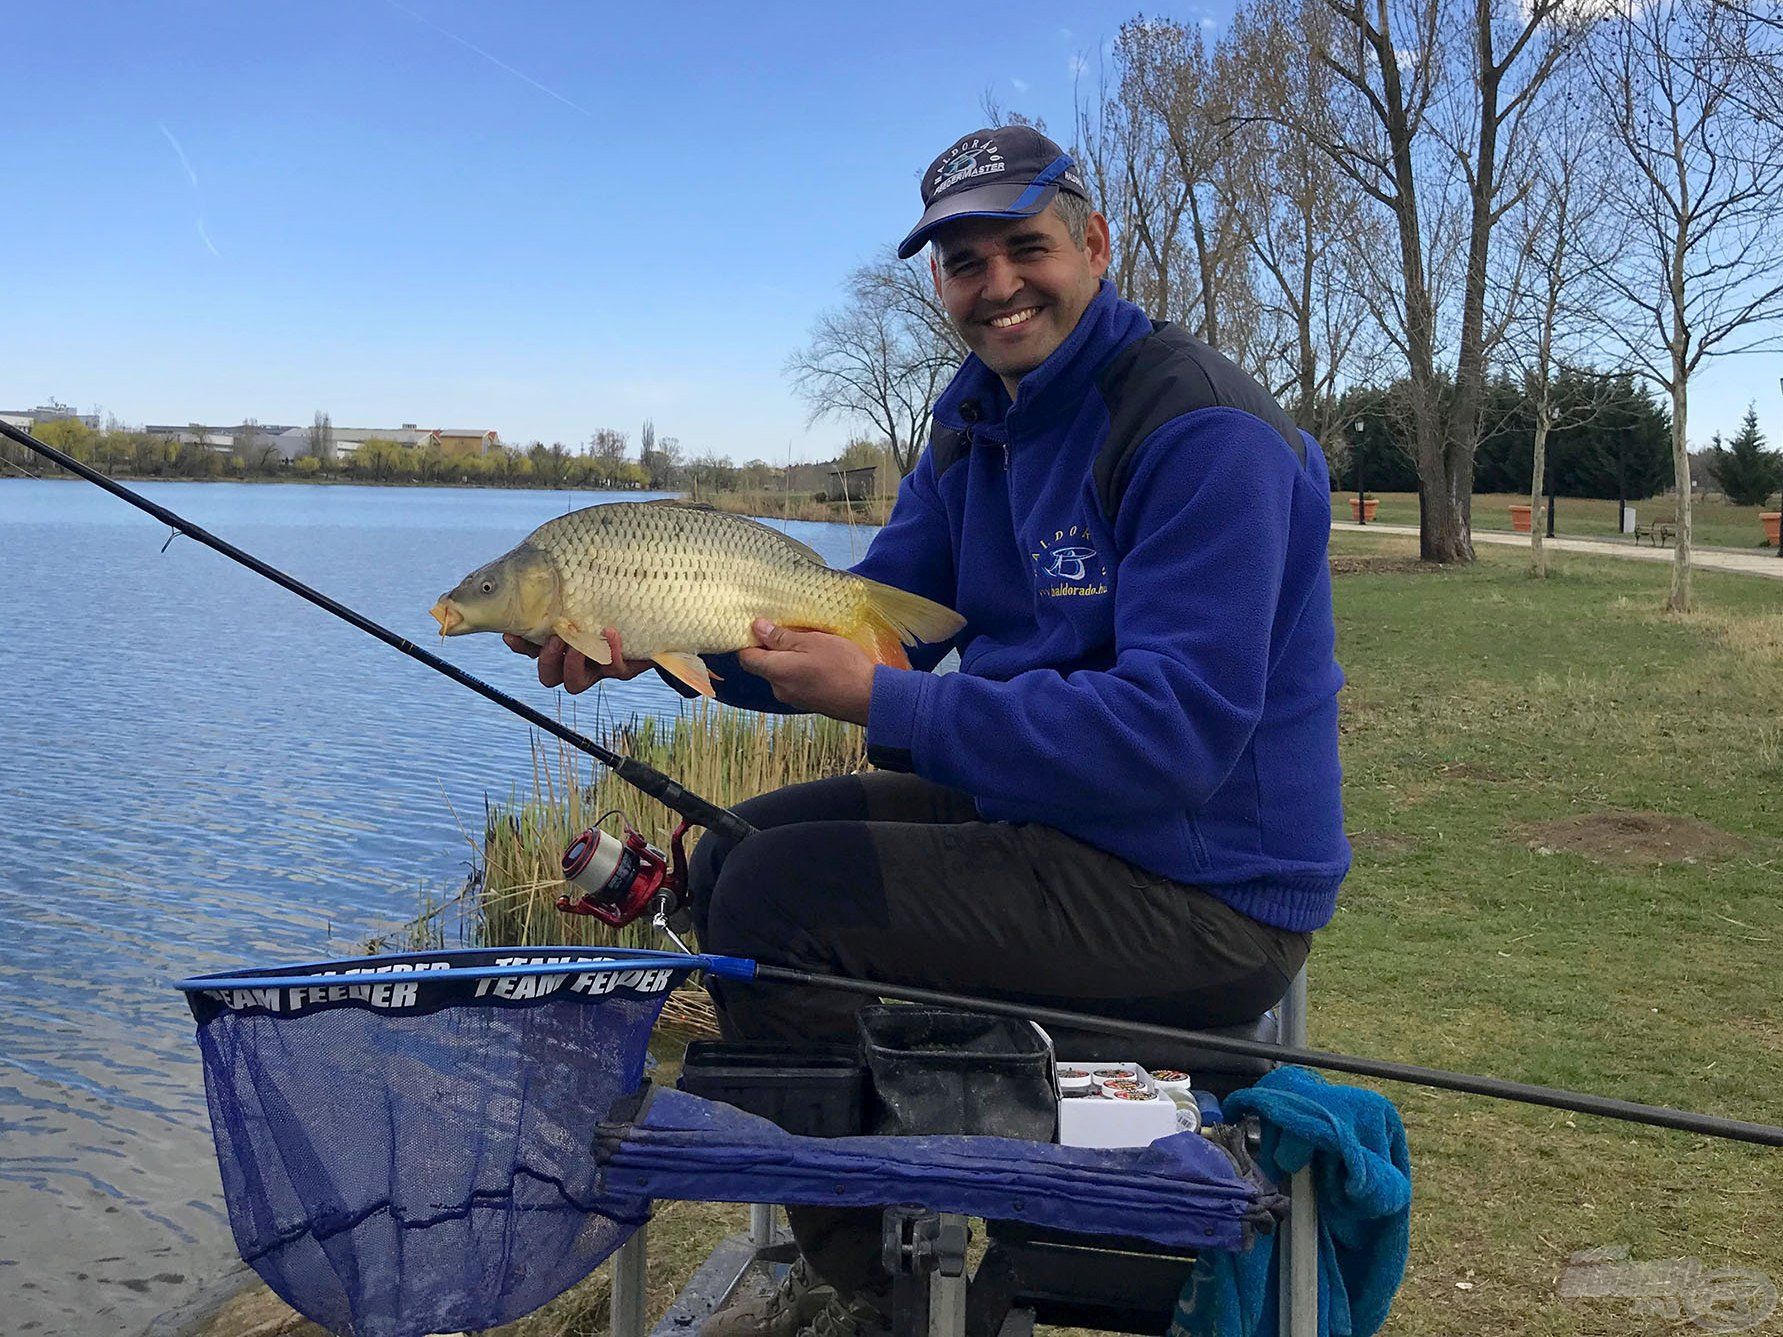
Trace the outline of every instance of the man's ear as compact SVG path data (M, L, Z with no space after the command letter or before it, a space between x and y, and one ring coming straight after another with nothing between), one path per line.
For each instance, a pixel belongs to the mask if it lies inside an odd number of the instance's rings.
M932 283L937 300L942 300L942 293L940 279L938 259L934 248L931 244L929 251L929 260Z
M1099 212L1092 212L1085 226L1085 247L1092 269L1098 278L1104 275L1111 262L1111 244L1109 227L1106 218Z

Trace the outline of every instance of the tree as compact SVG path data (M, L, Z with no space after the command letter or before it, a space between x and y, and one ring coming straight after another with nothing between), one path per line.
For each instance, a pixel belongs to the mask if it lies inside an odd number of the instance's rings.
M1783 189L1783 120L1757 114L1737 90L1753 86L1755 69L1775 76L1783 67L1774 29L1757 15L1716 0L1654 0L1615 10L1599 22L1587 50L1602 139L1618 162L1605 198L1622 227L1621 245L1603 269L1616 301L1607 312L1606 335L1624 347L1636 368L1669 396L1678 526L1668 607L1679 612L1692 606L1692 498L1687 428L1690 381L1708 357L1777 346L1767 335L1783 312L1783 227L1778 227L1777 202Z
M590 437L588 443L588 455L605 465L616 465L626 459L630 441L625 433L612 428L598 428Z
M1233 120L1239 131L1225 159L1221 200L1239 226L1258 274L1258 298L1262 323L1260 376L1304 428L1321 441L1335 471L1341 464L1348 432L1337 414L1336 387L1344 380L1355 380L1372 370L1362 336L1369 316L1361 292L1359 254L1389 242L1361 191L1307 136L1283 124L1279 109L1324 83L1324 75L1304 37L1308 16L1318 22L1320 0L1262 0L1237 12L1217 58L1222 76L1233 91Z
M1728 501L1740 506L1763 506L1772 492L1783 488L1783 454L1765 449L1765 438L1759 430L1755 408L1749 406L1739 432L1725 448L1720 445L1718 436L1712 455L1712 469Z
M1427 561L1471 561L1470 510L1482 388L1495 332L1486 313L1492 230L1516 197L1517 143L1541 88L1568 46L1570 31L1557 22L1567 0L1473 0L1466 7L1441 0L1323 0L1324 14L1307 31L1314 53L1335 82L1329 102L1312 93L1285 106L1282 117L1306 134L1391 219L1398 243L1396 271L1365 293L1383 333L1405 356L1419 477L1421 554ZM1445 313L1455 319L1455 389L1444 414L1438 366ZM1459 283L1458 311L1448 305L1448 283Z
M926 266L918 259L907 261L886 258L858 269L849 277L844 304L820 314L808 346L789 357L784 370L809 406L808 422L832 416L869 422L890 450L902 475L912 470L927 438L933 403L963 353L933 296Z
M1468 224L1456 367L1456 394L1448 425L1445 462L1453 500L1459 510L1463 540L1470 552L1471 485L1487 363L1502 326L1488 329L1486 305L1492 234L1500 220L1528 188L1528 154L1517 152L1531 119L1550 109L1540 91L1576 40L1576 28L1559 20L1573 0L1474 0L1473 11L1462 28L1471 60L1468 113L1450 144L1466 188ZM1532 536L1544 572L1539 536ZM1551 421L1537 427L1544 439Z
M232 434L234 460L247 472L261 472L269 470L280 458L277 448L261 429L256 420L248 418Z
M336 456L334 438L330 415L318 410L314 416L312 425L307 431L305 452L306 456L316 459L321 465L333 465Z
M1603 192L1592 168L1598 156L1588 122L1575 115L1565 88L1552 100L1550 128L1542 138L1531 184L1508 219L1511 245L1498 287L1508 295L1507 325L1511 332L1509 363L1518 369L1533 422L1530 495L1532 570L1539 578L1547 575L1542 499L1549 433L1588 421L1603 406L1602 396L1564 397L1557 392L1564 369L1588 351L1602 292L1591 250L1601 226Z
M1307 42L1330 81L1277 112L1289 127L1308 137L1391 220L1396 238L1396 267L1362 289L1378 327L1404 356L1420 496L1420 554L1425 560L1448 562L1470 559L1471 551L1457 494L1472 483L1455 485L1441 419L1438 374L1438 299L1433 285L1432 220L1426 216L1424 194L1429 184L1428 124L1443 75L1439 0L1322 0L1322 12L1308 11Z
M649 443L641 448L640 462L645 472L648 487L657 490L669 490L676 486L682 465L682 455L678 439L664 436L658 446L653 424L646 422L643 440Z

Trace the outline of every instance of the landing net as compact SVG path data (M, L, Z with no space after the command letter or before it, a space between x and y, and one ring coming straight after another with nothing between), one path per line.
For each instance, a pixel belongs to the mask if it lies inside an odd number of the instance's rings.
M243 1259L293 1308L331 1331L377 1337L486 1329L531 1311L582 1279L648 1217L648 1203L599 1196L590 1137L617 1098L640 1088L649 1033L669 993L692 969L730 964L708 958L623 949L542 948L433 952L227 972L180 983L196 1019L213 1133L232 1230Z

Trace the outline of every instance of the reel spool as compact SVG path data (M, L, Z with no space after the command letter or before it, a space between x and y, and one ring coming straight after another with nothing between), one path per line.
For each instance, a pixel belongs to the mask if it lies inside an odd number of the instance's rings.
M585 830L567 849L562 859L563 877L579 894L561 894L555 903L561 912L591 916L618 928L651 911L660 899L666 914L678 911L686 900L686 857L683 837L690 824L683 820L671 837L672 861L623 819L624 835L619 838L596 827Z

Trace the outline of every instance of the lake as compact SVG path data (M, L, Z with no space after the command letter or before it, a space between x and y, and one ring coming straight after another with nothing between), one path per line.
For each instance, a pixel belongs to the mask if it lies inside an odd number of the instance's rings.
M224 1279L233 1266L189 1016L172 980L229 966L356 954L367 937L411 918L423 892L454 892L467 871L484 801L523 790L531 773L529 730L521 720L187 538L175 537L145 514L83 482L3 480L0 484L0 916L0 1275L8 1333L140 1332ZM427 608L462 576L566 509L640 494L145 481L142 493L523 699L587 731L607 717L674 713L681 700L652 675L571 698L538 687L531 665L489 635L438 641ZM860 555L871 530L794 522L783 527L840 566Z

